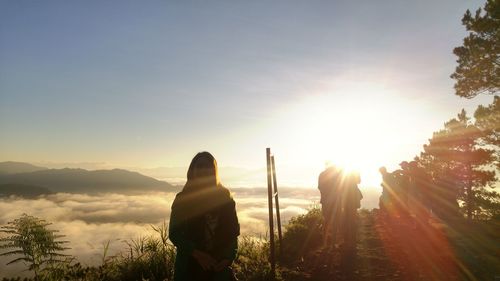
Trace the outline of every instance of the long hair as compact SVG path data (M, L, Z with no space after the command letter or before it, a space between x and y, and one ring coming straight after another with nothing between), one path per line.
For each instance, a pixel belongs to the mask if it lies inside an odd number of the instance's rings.
M196 154L192 160L189 167L187 174L187 181L183 189L184 192L202 191L200 189L221 187L221 185L218 171L217 162L212 154L208 152L204 151Z
M218 172L217 163L214 157L208 152L204 151L197 154L192 160L187 173L187 181L182 191L177 194L172 206L172 212L176 212L181 220L185 220L205 214L214 210L228 203L233 202L229 190L224 187L220 182Z

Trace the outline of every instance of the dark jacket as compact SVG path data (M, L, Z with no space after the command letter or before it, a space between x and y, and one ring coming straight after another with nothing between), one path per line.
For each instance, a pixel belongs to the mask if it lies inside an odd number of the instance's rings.
M337 203L339 195L337 190L339 186L339 172L334 169L334 168L330 167L320 173L318 180L318 188L320 191L320 203L326 206L331 207Z
M229 268L218 273L204 271L192 255L194 249L200 250L209 254L218 261L225 259L232 261L236 258L237 246L237 237L240 233L239 225L235 207L235 203L227 189L221 186L209 188L199 191L188 192L184 191L178 193L172 205L172 209L169 226L169 238L177 248L177 252L175 264L174 281L188 280L192 281L201 280L231 280L231 269ZM207 243L205 233L207 213L216 216L218 220L211 243Z

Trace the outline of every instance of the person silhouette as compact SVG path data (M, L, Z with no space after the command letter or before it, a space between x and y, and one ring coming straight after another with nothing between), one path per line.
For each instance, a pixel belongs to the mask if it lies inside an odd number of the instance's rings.
M379 171L382 177L382 193L379 200L379 207L383 215L388 215L391 219L396 217L403 218L408 217L404 214L408 213L407 198L408 182L408 178L406 175L404 170L397 170L389 173L385 167L381 167ZM401 163L402 167L406 167L406 163Z
M393 184L392 175L387 171L386 167L380 167L379 171L382 177L382 184L381 182L382 190L382 194L380 195L379 202L379 208L382 213L382 214L386 215L390 213L391 213L392 209L393 200L391 194L393 188Z
M412 184L410 175L409 164L407 161L404 161L399 164L401 169L397 170L392 173L395 178L395 183L393 187L393 195L394 211L397 216L405 221L411 218L410 202L410 194L412 190Z
M333 165L327 164L325 170L320 173L318 180L318 188L320 191L320 202L324 221L323 228L323 246L331 246L335 244L338 230L339 231L341 211L340 199L340 195L338 191L341 172L341 170Z
M363 197L358 185L361 182L359 174L355 171L345 175L343 190L343 214L344 220L343 229L345 245L345 250L354 250L356 245L357 215L357 210L361 205L360 203Z
M187 173L187 181L182 191L177 194L172 204L169 226L169 238L177 248L174 270L174 281L213 281L234 280L234 276L230 266L236 257L237 247L237 238L241 232L235 208L235 202L231 196L229 190L220 183L216 159L209 152L200 152L192 160Z

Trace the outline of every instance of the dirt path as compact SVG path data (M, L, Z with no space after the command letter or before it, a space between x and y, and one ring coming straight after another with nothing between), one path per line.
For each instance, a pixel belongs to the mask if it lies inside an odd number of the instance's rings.
M302 280L371 280L375 281L408 280L459 280L458 273L458 263L450 244L440 225L432 224L416 229L410 222L402 220L390 220L373 212L369 213L365 212L360 215L358 227L358 241L355 253L343 251L342 247L331 249L320 249L310 253L308 257L298 263L296 269L304 273Z

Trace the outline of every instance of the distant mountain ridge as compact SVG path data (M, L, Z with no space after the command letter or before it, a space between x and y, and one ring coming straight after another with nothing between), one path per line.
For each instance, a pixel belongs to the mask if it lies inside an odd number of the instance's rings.
M110 192L127 193L146 191L177 191L177 188L164 181L157 180L151 177L145 176L139 173L121 169L103 170L97 170L91 171L83 169L73 169L68 168L60 169L47 169L42 167L38 167L27 163L15 162L0 162L0 184L13 184L42 187L54 192L85 193ZM18 172L29 169L36 170L28 172Z
M5 174L10 174L25 173L38 171L42 170L46 170L49 168L36 166L28 163L11 161L7 161L5 162L0 162L0 175Z
M41 195L45 195L53 193L53 192L46 188L37 186L18 184L0 184L0 198L3 197L14 196L18 196L26 198L33 198Z

